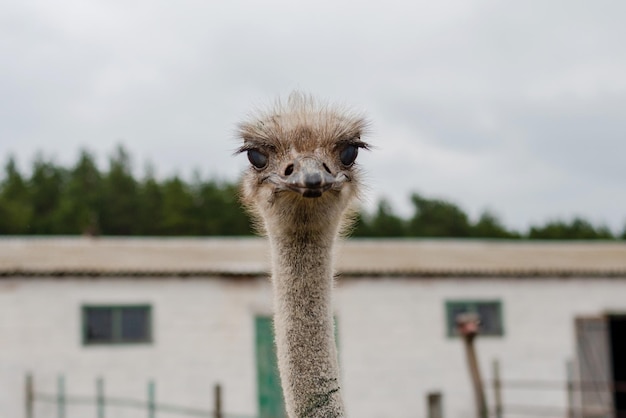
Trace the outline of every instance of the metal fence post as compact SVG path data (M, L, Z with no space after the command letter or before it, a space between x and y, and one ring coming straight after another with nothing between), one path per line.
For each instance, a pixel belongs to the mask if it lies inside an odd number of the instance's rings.
M96 394L97 416L99 418L105 418L105 404L104 385L104 381L102 377L99 377L96 381Z
M214 418L223 418L222 409L222 403L221 386L219 383L214 385Z
M574 383L573 362L569 359L566 363L566 371L567 381L566 385L567 397L567 418L574 418Z
M148 383L148 403L147 407L148 413L148 418L155 418L156 413L155 398L155 382L151 380Z
M26 376L25 391L25 418L34 418L33 409L34 411L34 384L33 377L29 372Z
M65 418L65 380L63 375L59 375L57 382L57 414L58 418Z
M427 407L428 409L427 414L428 418L443 418L442 395L440 392L433 392L427 394Z
M502 418L503 414L502 397L501 383L500 372L500 367L499 362L496 358L493 362L493 374L494 396L494 408L495 418Z

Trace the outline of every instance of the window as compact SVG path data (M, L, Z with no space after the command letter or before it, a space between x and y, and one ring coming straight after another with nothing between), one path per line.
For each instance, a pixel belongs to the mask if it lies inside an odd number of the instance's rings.
M479 335L484 336L504 336L502 305L500 301L488 301L448 300L446 303L447 325L447 333L449 337L459 336L456 327L456 317L460 314L469 312L478 314L480 321Z
M151 324L151 306L140 305L142 306L84 306L82 310L83 322L83 343L89 345L99 344L138 343L148 343L152 341Z

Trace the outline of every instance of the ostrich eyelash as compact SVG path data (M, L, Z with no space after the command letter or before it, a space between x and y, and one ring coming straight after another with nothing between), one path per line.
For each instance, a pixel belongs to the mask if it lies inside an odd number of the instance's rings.
M367 143L363 141L361 141L359 137L351 139L337 141L336 148L335 146L336 149L343 148L349 145L356 146L354 147L365 149L367 150L370 149L370 145Z
M251 150L268 150L274 152L276 151L276 147L272 145L263 143L247 142L240 147L235 151L235 154L238 154L247 152Z

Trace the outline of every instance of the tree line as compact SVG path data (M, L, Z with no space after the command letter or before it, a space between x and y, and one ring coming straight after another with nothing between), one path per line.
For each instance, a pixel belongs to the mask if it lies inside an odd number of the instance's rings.
M14 158L8 158L0 184L0 235L79 235L158 236L238 236L254 234L251 219L238 201L238 187L235 183L202 178L197 174L190 182L174 176L159 180L149 167L142 179L135 178L129 153L120 145L110 157L107 170L99 169L92 154L83 150L75 164L69 167L63 167L41 156L35 158L28 176L20 172ZM361 211L357 216L351 235L357 237L433 237L531 239L626 239L626 227L622 235L615 235L605 226L596 226L585 220L578 218L571 221L551 221L522 233L506 228L494 213L486 211L474 223L458 205L445 200L428 198L414 192L411 197L413 216L406 218L397 215L387 201L382 198L373 214Z

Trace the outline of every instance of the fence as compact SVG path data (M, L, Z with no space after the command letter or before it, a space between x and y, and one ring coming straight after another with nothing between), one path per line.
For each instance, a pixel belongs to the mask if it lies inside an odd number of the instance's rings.
M58 376L55 394L39 392L36 390L33 376L29 374L26 376L25 393L25 418L35 418L35 402L56 404L56 418L68 418L67 407L73 405L93 405L96 418L106 418L107 407L119 407L133 409L141 409L145 410L147 418L156 418L161 412L181 416L187 416L213 418L256 418L256 417L223 413L222 407L222 385L216 384L213 389L213 410L205 410L161 403L157 403L156 396L156 384L153 380L147 382L146 400L115 397L106 397L105 392L105 381L101 378L95 379L95 396L79 396L67 394L65 390L65 380L63 376Z
M517 416L568 418L626 418L626 411L618 410L611 399L609 399L603 408L590 408L582 403L582 394L607 394L611 397L615 394L626 393L626 382L575 381L571 363L566 363L567 379L563 381L535 380L527 379L505 380L501 379L499 362L493 361L492 379L486 382L492 386L493 394L493 404L489 412L490 417L497 418L505 418ZM507 404L503 402L503 391L558 391L565 392L566 408L546 406Z
M489 417L496 418L525 417L548 418L614 418L626 417L626 411L618 411L611 409L589 411L576 404L576 395L585 392L609 391L615 393L626 393L626 382L614 382L610 384L606 382L574 381L570 367L568 367L567 381L527 380L502 380L500 374L500 368L498 362L494 360L491 379L485 382L490 384L493 391L493 403L489 409ZM63 376L58 376L56 394L44 393L36 391L33 375L27 375L25 389L25 418L36 418L34 406L36 402L56 404L56 418L68 418L67 407L73 405L94 405L94 417L106 418L107 407L121 407L145 410L146 418L157 418L162 412L179 416L213 418L257 418L257 417L224 413L222 406L222 387L217 383L213 389L213 410L205 410L160 403L156 399L156 382L147 381L146 399L142 400L105 396L105 380L101 378L95 379L95 396L79 396L67 394L65 390L65 380ZM545 406L507 404L503 402L503 391L532 391L565 391L567 403L565 408ZM444 418L443 395L439 392L427 394L427 417L432 418Z
M505 380L501 379L499 361L493 361L492 378L483 383L490 385L493 392L492 403L487 411L487 417L493 418L529 417L542 418L626 418L626 411L618 409L611 398L618 395L626 394L626 382L586 381L577 381L573 379L574 374L572 364L568 362L567 367L567 379L563 381L535 380L527 379ZM535 393L542 391L558 391L565 392L566 407L512 404L503 403L503 391L524 391ZM427 418L444 418L443 405L443 394L439 392L427 393L426 399L427 413ZM600 408L597 404L589 406L583 403L583 394L590 395L597 395L605 401Z

